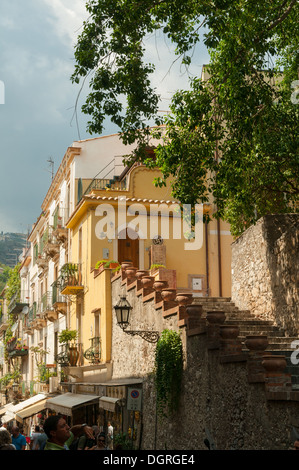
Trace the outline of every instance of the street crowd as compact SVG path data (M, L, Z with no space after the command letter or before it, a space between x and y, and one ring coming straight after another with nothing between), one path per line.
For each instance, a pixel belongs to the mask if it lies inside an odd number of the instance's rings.
M109 422L108 427L107 440L105 433L100 431L99 426L90 426L85 423L81 425L75 425L70 428L64 418L60 415L54 415L47 418L42 427L36 425L34 431L30 437L25 437L21 432L19 426L13 426L10 433L6 424L1 425L0 430L0 450L111 450L113 437L113 428Z

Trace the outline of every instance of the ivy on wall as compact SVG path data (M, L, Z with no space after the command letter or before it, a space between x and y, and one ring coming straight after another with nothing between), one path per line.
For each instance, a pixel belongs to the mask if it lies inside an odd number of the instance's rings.
M180 399L181 387L183 368L183 351L181 337L176 331L166 329L162 333L157 343L155 355L155 379L157 406L157 411L158 415L166 417L178 410Z

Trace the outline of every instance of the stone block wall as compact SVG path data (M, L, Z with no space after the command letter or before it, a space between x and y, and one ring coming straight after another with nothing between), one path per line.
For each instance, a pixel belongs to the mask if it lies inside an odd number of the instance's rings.
M298 310L299 298L298 290L299 284L298 278L299 246L298 241L299 235L299 215L295 214L286 215L271 215L261 218L256 225L252 226L239 237L232 245L232 299L241 310L250 310L252 314L264 319L272 320L279 326L286 329L288 335L295 335L299 333L299 314Z
M112 300L113 306L118 300L120 295L125 295L132 306L129 330L157 330L161 333L165 328L180 331L184 353L184 371L180 407L177 413L166 418L156 417L156 399L153 372L154 368L155 344L149 343L137 336L131 336L123 332L117 324L114 314L112 333L113 379L124 377L143 378L142 393L142 431L140 439L141 449L150 450L207 450L204 441L208 436L212 436L215 447L220 450L287 450L292 444L291 434L293 426L298 427L299 421L299 393L294 391L292 399L289 392L273 392L271 399L267 394L265 382L260 380L253 383L249 380L248 358L245 352L224 356L220 346L210 348L208 330L200 327L197 333L190 331L187 323L180 321L180 315L171 308L168 315L155 303L154 297L140 295L137 284L127 284L119 277L112 281Z

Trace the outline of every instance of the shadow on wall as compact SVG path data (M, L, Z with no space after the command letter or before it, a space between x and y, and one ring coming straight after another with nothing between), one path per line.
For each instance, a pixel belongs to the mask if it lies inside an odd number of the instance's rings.
M299 285L298 270L299 252L298 248L299 230L299 214L288 214L286 215L270 215L264 217L263 229L263 233L267 248L266 253L268 266L270 274L272 305L272 310L275 322L286 330L290 336L299 334L299 314L298 310L299 300Z

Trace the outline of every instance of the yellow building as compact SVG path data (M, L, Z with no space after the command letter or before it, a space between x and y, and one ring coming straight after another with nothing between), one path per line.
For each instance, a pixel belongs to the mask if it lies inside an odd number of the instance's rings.
M67 224L71 239L70 256L71 263L65 266L65 270L74 272L65 274L61 292L72 299L69 322L69 328L78 330L79 334L78 342L83 344L85 353L84 366L80 375L84 376L84 380L98 380L101 376L109 379L109 364L111 360L111 327L112 323L111 286L110 280L113 269L95 269L99 261L132 261L134 266L140 270L148 270L154 263L165 266L164 273L172 287L189 290L196 296L229 297L231 289L230 278L230 245L232 241L228 225L222 221L205 224L201 221L202 211L213 211L212 205L198 206L199 221L195 229L195 238L188 240L188 233L193 229L184 223L178 211L178 202L172 199L170 186L157 189L153 184L154 177L160 176L159 170L151 170L140 164L135 164L117 179L104 184L99 180L94 180L72 214ZM101 356L97 367L87 367L89 354L85 352L91 347L90 352L95 350L100 340Z

